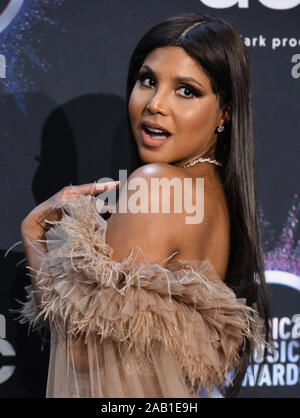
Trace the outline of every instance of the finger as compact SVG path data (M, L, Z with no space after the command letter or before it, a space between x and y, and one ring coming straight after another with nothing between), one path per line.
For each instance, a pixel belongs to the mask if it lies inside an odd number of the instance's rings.
M103 189L103 186L104 184L105 190L112 190L119 187L120 185L120 181L111 181L113 182L97 183L95 185L95 191L100 191L100 193Z
M111 181L113 182L97 183L92 183L84 184L76 186L71 186L70 192L66 191L68 195L82 194L86 195L99 194L112 189L119 187L120 183L120 181Z

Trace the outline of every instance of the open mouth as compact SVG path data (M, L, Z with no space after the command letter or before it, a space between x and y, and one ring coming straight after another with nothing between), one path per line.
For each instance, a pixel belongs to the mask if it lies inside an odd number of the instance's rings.
M162 139L168 138L171 134L171 133L165 130L160 129L156 128L151 128L143 124L142 125L142 130L153 139L155 138Z

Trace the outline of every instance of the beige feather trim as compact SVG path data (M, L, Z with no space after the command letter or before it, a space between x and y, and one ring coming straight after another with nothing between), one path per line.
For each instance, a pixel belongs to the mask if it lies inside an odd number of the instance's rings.
M246 306L243 300L237 299L233 291L225 285L216 273L210 261L188 260L169 261L167 269L160 264L150 263L145 255L143 263L135 263L134 247L128 257L119 262L112 260L113 250L105 241L107 223L96 210L91 197L80 195L62 203L65 213L61 220L53 223L53 227L46 234L48 251L37 274L38 285L43 288L42 307L40 312L35 315L34 321L48 321L60 332L82 337L87 341L91 334L97 334L100 343L103 338L111 337L118 342L126 342L131 353L137 358L142 369L151 369L150 350L158 341L175 353L188 385L191 390L199 379L202 385L209 391L213 385L222 385L226 379L230 380L228 372L239 365L240 353L248 338L257 350L259 355L264 344L263 331L263 322L255 310ZM23 316L33 321L31 307L30 316L23 307Z

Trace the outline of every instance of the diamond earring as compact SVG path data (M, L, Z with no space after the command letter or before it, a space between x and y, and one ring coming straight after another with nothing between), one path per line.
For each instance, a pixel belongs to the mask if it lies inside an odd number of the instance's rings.
M224 125L218 125L217 130L217 131L221 133L222 132L223 132L225 128Z

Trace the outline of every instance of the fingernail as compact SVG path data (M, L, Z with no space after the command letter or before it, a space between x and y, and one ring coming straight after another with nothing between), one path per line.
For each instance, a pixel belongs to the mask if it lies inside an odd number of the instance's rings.
M114 181L110 182L107 182L106 187L106 189L114 188L116 185L120 183L120 181ZM102 190L103 188L103 183L97 183L95 187L95 190Z

